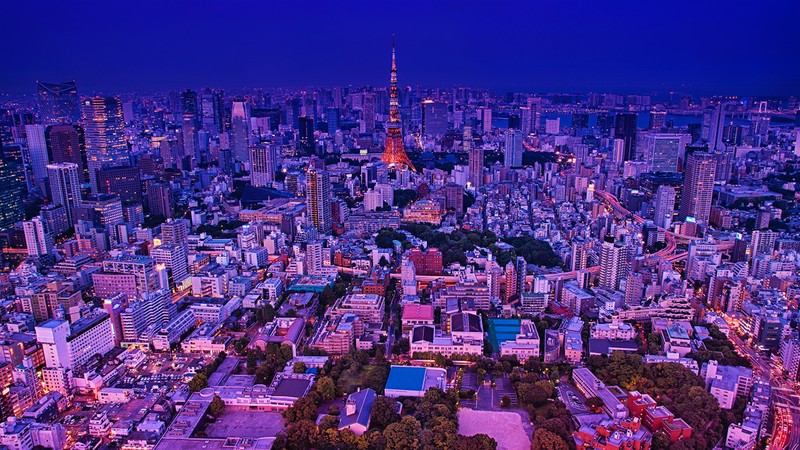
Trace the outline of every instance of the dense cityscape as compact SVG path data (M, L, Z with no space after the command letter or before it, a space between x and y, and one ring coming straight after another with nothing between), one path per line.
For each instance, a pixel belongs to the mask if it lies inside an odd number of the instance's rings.
M800 449L800 96L697 95L677 90L642 93L523 91L460 86L426 87L404 81L403 34L386 33L380 68L384 84L294 88L191 88L93 93L78 80L31 80L26 91L0 95L0 449L118 449L573 450Z

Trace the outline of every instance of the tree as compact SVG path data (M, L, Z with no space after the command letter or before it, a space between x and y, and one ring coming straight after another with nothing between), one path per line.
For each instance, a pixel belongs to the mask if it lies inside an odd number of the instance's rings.
M586 403L590 410L595 413L600 411L604 405L603 401L600 397L594 396L592 397L587 398Z
M303 420L308 420L313 422L317 416L317 403L309 396L299 399L283 413L284 418L287 424L289 424Z
M384 396L381 396L376 398L372 408L370 419L370 427L377 430L384 430L387 426L400 420L401 416L397 413L396 408L397 402L394 400Z
M189 387L192 392L197 392L204 389L208 386L208 379L206 375L201 372L197 372L193 377L188 384Z
M472 436L463 436L459 435L453 444L453 450L497 450L497 444L496 440L485 434L477 434Z
M293 364L293 373L298 374L302 374L306 372L307 368L305 363L301 361L298 361Z
M511 406L511 400L509 396L507 395L503 395L501 399L501 407L507 408Z
M551 432L544 429L539 428L535 430L531 446L531 450L568 450L569 448L568 444L559 436Z
M420 444L420 436L422 429L420 423L415 417L409 416L405 416L398 422L390 424L384 431L383 435L386 440L386 450L402 450L419 448Z
M323 401L328 401L333 400L336 396L336 387L334 382L331 377L321 377L317 382L315 386L316 391L320 396Z
M225 406L224 402L222 400L218 395L214 395L214 396L209 406L208 411L211 415L215 416L215 417L220 415L224 412Z
M380 261L379 259L379 264L381 267L385 267L389 266L390 263L389 262L386 258L385 256L381 256Z

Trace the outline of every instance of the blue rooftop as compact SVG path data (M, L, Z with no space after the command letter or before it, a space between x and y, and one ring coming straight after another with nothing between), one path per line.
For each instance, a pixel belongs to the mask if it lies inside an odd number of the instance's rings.
M386 389L390 389L412 391L420 391L424 389L424 385L426 370L424 367L400 366L392 366L390 372L386 385Z

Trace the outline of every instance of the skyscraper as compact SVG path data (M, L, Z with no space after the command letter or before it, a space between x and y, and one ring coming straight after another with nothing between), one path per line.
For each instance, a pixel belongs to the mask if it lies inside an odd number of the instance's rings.
M130 164L128 147L125 137L124 122L120 100L115 97L94 97L84 100L83 107L87 160L90 181L93 192L97 193L97 171L102 168Z
M235 101L232 103L231 116L231 148L235 159L242 162L249 160L248 148L249 144L248 115L246 105L243 101Z
M45 129L44 125L37 124L25 125L27 145L27 160L30 165L34 180L39 187L44 190L43 186L47 176L47 171L46 166L50 160L48 152L45 134Z
M75 163L78 167L79 175L79 179L82 184L89 183L89 174L87 164L87 160L84 131L82 127L74 125L53 125L46 128L45 135L49 154L54 163Z
M687 134L669 133L646 133L644 140L644 153L649 172L678 172L678 168L679 162L685 153L686 146L691 143L691 136Z
M298 143L301 151L305 154L312 155L316 153L316 144L314 132L314 122L313 118L304 116L298 118L299 129L298 138Z
M517 269L513 261L509 261L505 267L505 278L506 286L505 299L506 303L510 302L519 296L518 286L518 282Z
M687 157L686 168L684 172L684 184L681 196L680 219L691 217L700 222L707 223L709 218L715 178L715 161L713 156L706 152L694 152Z
M14 227L16 223L25 219L23 199L26 191L25 190L24 178L20 177L21 173L21 169L20 165L4 155L0 160L0 194L0 230L5 230Z
M659 130L665 127L666 123L666 111L651 111L649 117L649 130Z
M627 248L621 241L613 242L606 241L601 245L600 264L600 281L599 286L611 289L618 289L620 284L620 279L626 276L628 267L627 262Z
M23 227L28 255L37 258L49 257L53 251L53 241L50 233L46 231L44 223L38 215L29 221L23 221Z
M468 155L469 175L468 180L475 189L483 185L484 152L483 148L480 146L473 146L472 137L472 128L466 125L464 128L463 142L464 148Z
M624 145L623 160L628 161L635 160L636 155L635 150L637 123L637 115L634 113L621 113L616 115L615 120L615 130L614 137L617 139L623 139Z
M277 169L276 159L277 149L275 144L268 143L251 146L250 151L250 178L252 186L269 186L274 180L275 172Z
M128 166L117 166L115 167L108 167L100 169L97 174L98 192L103 193L113 194L119 197L123 202L130 203L142 203L143 190L140 170L138 167Z
M422 102L422 134L430 136L446 134L448 128L447 109L447 105L444 103L436 102L432 100L426 100Z
M328 174L313 167L307 171L307 207L312 224L321 232L327 232L331 230L331 202L330 198L331 188Z
M521 131L512 129L506 132L505 143L504 166L508 168L515 167L522 167L522 155L524 150L523 143L523 136Z
M675 207L676 193L675 189L671 186L666 185L662 185L657 188L654 205L654 222L656 226L666 229L670 228Z
M79 124L81 119L80 102L75 81L70 81L62 83L49 83L37 81L37 92L38 96L41 122L46 125L59 124L71 124L75 125Z
M52 202L56 205L60 205L64 206L69 224L73 224L72 212L74 208L80 206L82 201L79 168L77 164L66 162L47 165Z
M400 120L397 81L397 72L394 41L393 37L392 46L392 60L390 74L390 115L387 124L387 134L385 148L382 157L382 161L390 166L405 166L415 171L414 167L405 151L402 134L402 128Z
M185 219L169 219L161 225L161 234L162 244L177 244L188 248L188 236L191 228L189 220Z

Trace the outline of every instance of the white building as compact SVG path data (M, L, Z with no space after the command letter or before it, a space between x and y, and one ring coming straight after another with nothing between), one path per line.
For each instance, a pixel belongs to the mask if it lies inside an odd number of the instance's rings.
M516 337L514 341L505 341L500 344L500 356L516 356L518 361L523 362L530 358L534 358L538 359L540 356L540 338L535 325L531 320L523 319L520 325L520 332Z

